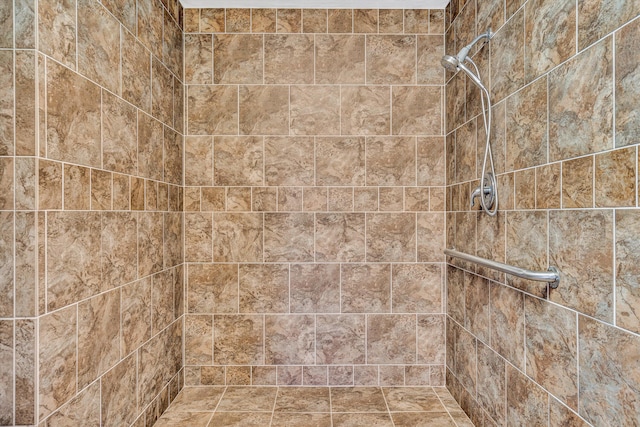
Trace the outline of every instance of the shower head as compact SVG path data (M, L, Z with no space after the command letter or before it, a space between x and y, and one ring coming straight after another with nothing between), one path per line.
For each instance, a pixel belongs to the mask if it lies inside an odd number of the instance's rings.
M450 71L455 73L458 69L459 61L457 57L450 55L444 55L441 60L441 65L446 69Z
M469 44L461 49L456 56L448 55L443 56L441 63L444 68L450 71L455 72L460 69L460 65L465 62L464 61L468 59L467 57L473 46L477 43L482 40L490 40L493 35L490 28L486 32L478 36Z

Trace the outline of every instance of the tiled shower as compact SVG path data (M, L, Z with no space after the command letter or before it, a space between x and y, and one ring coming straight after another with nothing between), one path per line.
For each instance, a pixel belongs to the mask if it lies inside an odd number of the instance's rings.
M177 0L8 0L0 8L0 425L152 425L185 386L446 386L476 426L638 425L640 416L639 261L638 161L640 56L633 47L640 38L640 3L628 0L454 0L444 9L184 9ZM490 43L472 54L490 87L494 107L493 140L501 208L496 218L469 207L469 194L479 183L484 141L479 91L461 72L454 76L439 65L443 53L453 53L490 27L495 33ZM444 257L445 247L537 271L554 264L562 273L558 290Z

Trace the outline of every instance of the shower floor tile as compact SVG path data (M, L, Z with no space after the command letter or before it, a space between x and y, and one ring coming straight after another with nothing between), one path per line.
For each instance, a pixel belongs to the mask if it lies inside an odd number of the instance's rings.
M326 387L211 386L184 387L163 416L156 422L155 427L199 426L206 427L249 426L274 427L387 427L467 427L474 426L445 388L419 387Z

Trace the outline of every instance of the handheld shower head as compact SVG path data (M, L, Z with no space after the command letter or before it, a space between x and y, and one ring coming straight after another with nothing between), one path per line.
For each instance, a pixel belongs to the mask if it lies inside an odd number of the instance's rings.
M441 60L441 65L446 69L450 71L455 73L458 69L459 61L457 57L450 55L444 55Z

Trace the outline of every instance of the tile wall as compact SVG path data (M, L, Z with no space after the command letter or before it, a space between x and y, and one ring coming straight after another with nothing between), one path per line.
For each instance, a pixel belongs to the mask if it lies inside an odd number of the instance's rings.
M447 387L477 425L576 425L637 425L640 410L640 334L638 269L640 233L640 211L638 204L638 139L640 124L637 109L640 56L635 47L640 40L640 5L637 1L565 0L491 1L481 0L454 0L446 9L446 51L453 54L490 26L496 34L489 44L475 54L484 81L490 83L494 106L492 143L500 190L500 212L495 219L468 207L470 191L478 185L485 138L478 90L460 74L447 76L446 95L447 220L447 247L539 271L555 264L561 272L560 288L548 291L547 285L515 279L450 259L447 274Z
M444 385L445 337L443 249L445 240L444 73L438 63L444 51L444 11L436 10L186 9L184 14L186 107L184 212L185 216L186 310L185 319L185 383L189 385L233 384L324 385Z
M15 0L0 2L0 277L0 425L151 425L182 386L183 277L182 220L183 83L181 7L177 1L133 0Z

